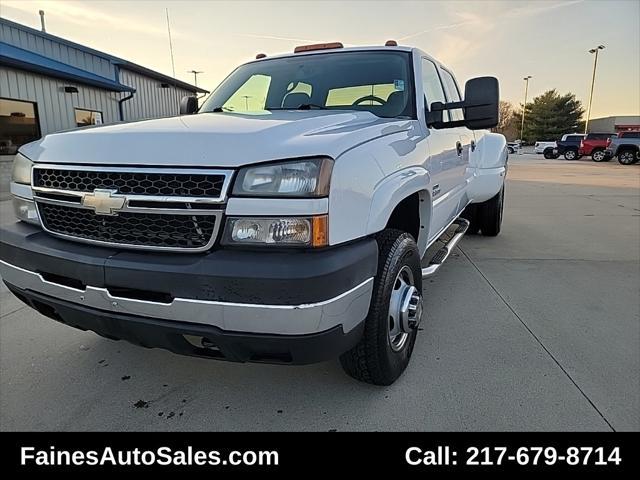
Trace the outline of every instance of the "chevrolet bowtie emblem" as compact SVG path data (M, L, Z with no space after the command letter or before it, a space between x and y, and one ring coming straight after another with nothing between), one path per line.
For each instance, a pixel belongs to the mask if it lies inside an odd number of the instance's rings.
M115 215L124 205L126 199L122 196L114 196L117 190L101 189L95 189L93 193L89 193L85 194L82 201L82 205L86 207L90 207L94 209L96 214L103 215Z

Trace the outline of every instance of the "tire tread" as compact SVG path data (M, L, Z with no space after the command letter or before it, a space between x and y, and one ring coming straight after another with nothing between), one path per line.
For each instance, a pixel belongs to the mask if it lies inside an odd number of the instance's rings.
M395 229L387 229L375 235L379 250L379 259L377 272L374 282L373 294L363 336L359 343L340 357L340 361L343 368L349 375L358 380L368 383L379 385L389 385L400 375L383 368L386 364L380 356L385 353L379 347L382 336L387 336L389 332L381 328L386 324L378 321L380 315L387 316L387 312L382 312L381 309L388 309L388 304L385 287L381 283L386 277L393 264L394 257L391 253L398 248L407 239L414 241L411 235L403 231ZM413 349L413 340L406 348Z

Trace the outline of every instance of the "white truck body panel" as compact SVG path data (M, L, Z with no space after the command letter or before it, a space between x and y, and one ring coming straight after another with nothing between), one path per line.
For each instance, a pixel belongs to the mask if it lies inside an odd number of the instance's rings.
M438 130L427 127L422 102L418 102L418 119L380 118L367 111L275 111L262 114L209 113L79 129L52 134L21 148L21 153L35 162L63 164L150 166L235 168L268 161L320 156L328 156L335 160L328 200L229 198L226 214L232 215L300 215L329 214L329 245L336 245L369 235L384 229L395 207L404 199L414 194L420 195L420 234L417 240L422 254L469 203L486 201L502 188L506 171L507 151L505 138L501 135L459 127ZM422 51L403 47L383 47L413 52L414 83L416 99L424 99L421 77L422 59L429 59L442 69L440 63ZM346 50L366 51L382 49L360 47ZM462 144L462 154L456 152L457 143Z

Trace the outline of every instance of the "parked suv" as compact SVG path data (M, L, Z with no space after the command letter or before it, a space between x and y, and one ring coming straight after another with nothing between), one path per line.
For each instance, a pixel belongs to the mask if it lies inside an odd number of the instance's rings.
M580 142L579 152L579 156L590 155L595 162L601 162L607 160L605 154L605 150L608 144L609 139L616 138L616 133L590 133Z
M613 157L617 157L620 164L627 165L634 164L640 160L640 131L620 132L617 137L609 141L605 151L605 158L609 159Z
M556 142L556 147L547 147L544 151L544 157L547 158L556 159L562 154L566 160L575 160L580 158L579 151L580 143L586 135L584 134L564 134L560 141Z
M402 374L409 362L423 316L423 279L436 273L466 231L492 237L501 231L508 146L504 136L486 131L498 124L498 79L489 76L467 80L463 95L449 69L423 51L387 42L389 46L343 48L339 43L297 47L294 52L272 57L262 55L234 70L198 109L196 97L185 97L180 104L182 116L60 132L21 147L14 163L11 190L19 223L3 226L0 232L0 274L12 292L31 307L54 320L113 339L124 339L143 346L165 348L176 353L223 360L302 364L339 357L347 373L364 382L388 385ZM445 243L430 261L421 262L428 248L447 233Z

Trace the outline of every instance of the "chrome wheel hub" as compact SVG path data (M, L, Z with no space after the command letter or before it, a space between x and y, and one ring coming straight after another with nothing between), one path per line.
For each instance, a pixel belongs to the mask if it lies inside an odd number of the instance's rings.
M389 314L389 338L391 347L395 351L401 350L404 346L410 333L417 329L421 321L423 310L423 302L421 293L414 285L414 278L412 270L408 266L404 266L398 274L394 283L390 299Z

